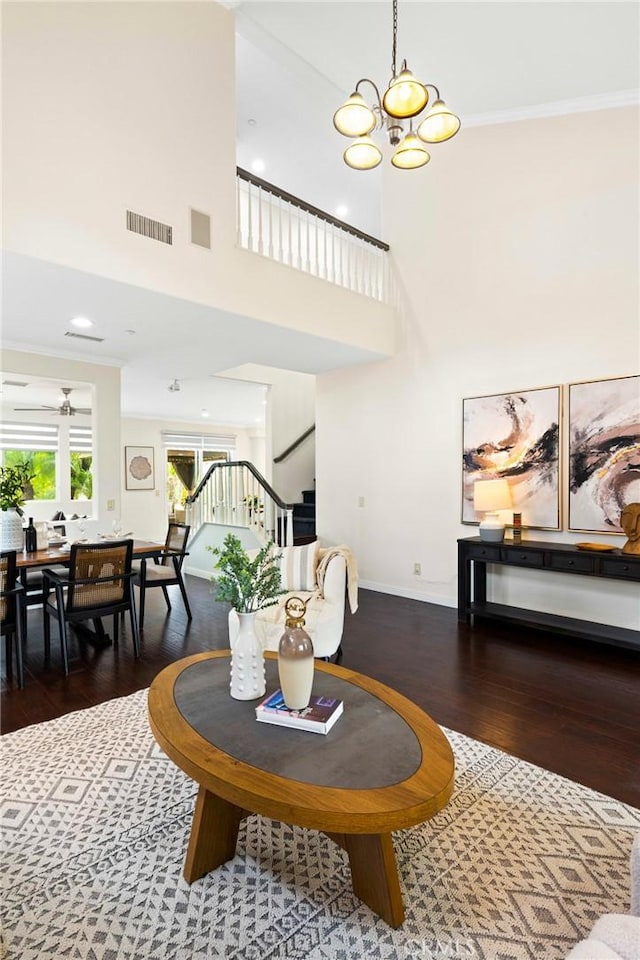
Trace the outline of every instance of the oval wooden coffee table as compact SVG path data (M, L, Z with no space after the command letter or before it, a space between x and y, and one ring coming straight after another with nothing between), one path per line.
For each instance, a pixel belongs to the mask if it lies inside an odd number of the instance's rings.
M200 786L184 867L184 877L190 884L234 856L241 818L251 813L324 832L348 852L354 893L394 928L403 923L404 911L391 833L428 820L447 804L454 786L454 761L451 747L439 727L414 703L377 681L341 667L317 661L313 693L345 700L344 713L326 736L255 721L255 701L236 701L229 696L229 650L195 655L168 666L155 679L150 687L148 705L151 730L163 751ZM267 693L278 688L277 655L266 654Z

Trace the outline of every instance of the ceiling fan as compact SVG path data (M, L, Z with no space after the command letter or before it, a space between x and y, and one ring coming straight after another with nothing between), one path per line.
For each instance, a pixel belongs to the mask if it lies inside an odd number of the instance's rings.
M53 414L63 416L72 416L76 414L91 414L91 408L79 407L72 406L68 396L72 392L72 388L62 387L61 391L64 396L64 398L58 407L44 404L34 407L18 407L12 408L16 411L51 411Z

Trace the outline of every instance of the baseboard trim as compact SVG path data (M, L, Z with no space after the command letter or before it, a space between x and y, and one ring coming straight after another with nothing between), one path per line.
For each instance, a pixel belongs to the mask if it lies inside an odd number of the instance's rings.
M457 608L457 601L453 598L440 595L433 595L419 590L371 581L359 580L359 586L360 588L382 593L439 605L451 608Z
M201 569L196 567L189 567L185 565L183 568L184 573L193 576L204 579L212 580L212 571L210 570Z
M413 600L435 604L451 608L457 608L457 601L453 598L426 593L418 590L373 581L359 580L360 588ZM185 565L183 569L186 574L203 579L212 580L212 571L193 567L189 567Z

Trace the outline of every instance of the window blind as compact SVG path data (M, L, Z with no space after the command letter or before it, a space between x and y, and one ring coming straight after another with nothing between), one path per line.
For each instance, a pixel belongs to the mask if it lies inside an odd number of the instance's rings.
M69 426L69 446L70 452L76 452L88 454L92 454L92 428L85 426Z
M58 451L58 443L59 429L57 425L46 425L26 423L17 423L3 422L0 426L0 449L9 450Z
M212 435L197 433L162 431L163 445L165 449L196 451L225 451L231 454L235 452L235 435Z

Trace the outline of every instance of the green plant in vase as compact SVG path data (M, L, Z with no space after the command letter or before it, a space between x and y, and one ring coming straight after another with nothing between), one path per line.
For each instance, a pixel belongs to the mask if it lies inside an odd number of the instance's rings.
M252 613L277 603L277 599L282 593L279 561L281 555L273 553L273 542L269 542L259 550L252 560L237 536L228 533L221 548L208 547L217 559L214 567L221 572L212 578L217 585L216 601L227 602L239 613Z
M257 611L276 604L282 592L279 555L274 554L271 542L262 547L252 559L244 548L237 536L228 533L221 547L209 548L217 559L214 567L220 572L212 578L217 585L216 601L231 603L233 610L229 617L231 656L231 671L230 694L232 698L242 700L256 699L264 695L266 687L264 660L262 646L255 630L255 619Z
M21 550L23 546L22 513L21 507L25 499L24 486L30 479L29 472L23 463L15 466L0 466L0 548L4 550Z

